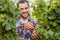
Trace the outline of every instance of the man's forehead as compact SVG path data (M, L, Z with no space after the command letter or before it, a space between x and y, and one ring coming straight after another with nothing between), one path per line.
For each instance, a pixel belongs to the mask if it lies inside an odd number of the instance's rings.
M25 1L24 3L20 3L19 6L21 8L28 7L27 3Z

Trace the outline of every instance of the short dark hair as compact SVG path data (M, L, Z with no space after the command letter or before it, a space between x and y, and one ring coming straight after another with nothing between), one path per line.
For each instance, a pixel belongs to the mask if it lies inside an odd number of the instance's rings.
M25 3L26 2L29 8L29 2L26 0L20 0L17 4L18 9L19 7L19 3Z

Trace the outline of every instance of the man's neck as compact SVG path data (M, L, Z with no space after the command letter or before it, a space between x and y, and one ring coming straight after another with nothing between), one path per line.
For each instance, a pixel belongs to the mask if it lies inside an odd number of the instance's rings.
M23 18L22 16L21 19L25 20L23 21L28 20L29 17Z

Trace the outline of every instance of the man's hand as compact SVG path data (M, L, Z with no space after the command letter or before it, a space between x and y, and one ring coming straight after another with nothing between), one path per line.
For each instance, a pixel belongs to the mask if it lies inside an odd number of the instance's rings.
M40 37L40 34L37 32L33 31L32 36L35 40L36 39Z
M31 22L26 23L24 24L24 28L27 30L32 30L36 27L34 27L35 25Z

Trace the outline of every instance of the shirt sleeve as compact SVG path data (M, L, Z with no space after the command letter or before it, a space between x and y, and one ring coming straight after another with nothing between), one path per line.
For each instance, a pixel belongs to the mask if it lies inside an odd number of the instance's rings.
M20 21L18 20L16 23L16 32L19 32L21 25Z

